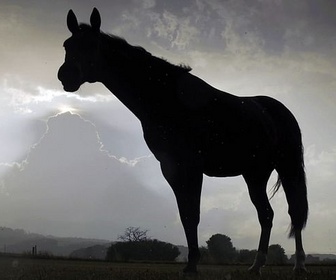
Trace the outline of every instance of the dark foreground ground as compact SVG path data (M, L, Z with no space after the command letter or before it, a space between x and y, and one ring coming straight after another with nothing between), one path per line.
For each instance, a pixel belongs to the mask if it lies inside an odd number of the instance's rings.
M296 276L292 274L292 266L264 267L262 277L250 275L247 271L247 266L220 266L200 265L198 276L190 275L184 275L180 272L183 268L183 264L178 264L118 263L72 260L50 259L25 258L18 256L0 256L0 280L62 280L91 280L95 279L100 280L164 280L187 279L212 280L271 279L269 280L296 279L319 280L336 280L336 266L308 266L308 273L304 275Z

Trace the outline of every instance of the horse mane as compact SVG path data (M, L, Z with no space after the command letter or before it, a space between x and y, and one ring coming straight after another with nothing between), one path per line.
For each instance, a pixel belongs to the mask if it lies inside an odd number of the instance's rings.
M101 31L99 32L104 38L108 45L112 48L117 46L121 51L127 51L131 54L136 56L140 58L144 58L151 59L154 64L158 65L162 68L174 69L178 71L189 72L193 69L189 65L182 63L176 65L169 62L165 59L154 56L149 52L140 46L134 46L130 44L123 38L113 34L105 33ZM89 25L82 22L79 26L80 30L83 30L83 32L92 31L92 27Z

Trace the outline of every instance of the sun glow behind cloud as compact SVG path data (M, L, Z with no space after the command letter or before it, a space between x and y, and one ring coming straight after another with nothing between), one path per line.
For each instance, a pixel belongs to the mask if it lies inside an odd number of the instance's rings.
M70 105L66 104L61 104L58 108L60 114L62 114L68 112L73 113L71 114L75 113L78 113L78 109L75 108Z

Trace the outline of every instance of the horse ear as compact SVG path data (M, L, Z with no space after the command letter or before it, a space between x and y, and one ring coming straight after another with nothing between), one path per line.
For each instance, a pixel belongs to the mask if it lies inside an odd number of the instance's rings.
M67 17L67 24L69 31L73 34L77 33L79 31L79 27L77 19L73 11L71 10L69 10Z
M91 15L90 20L91 25L93 29L94 30L98 32L100 29L101 23L101 19L100 14L97 8L94 8Z

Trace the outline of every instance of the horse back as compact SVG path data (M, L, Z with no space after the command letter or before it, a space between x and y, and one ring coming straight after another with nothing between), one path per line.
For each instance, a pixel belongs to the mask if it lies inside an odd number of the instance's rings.
M275 99L263 96L251 97L238 97L214 88L202 80L188 73L182 76L176 83L174 88L170 88L169 98L166 98L161 110L157 110L156 114L142 122L144 136L148 146L159 161L166 160L167 157L177 160L201 161L206 174L217 176L226 176L242 174L244 170L263 162L275 162L278 146L287 133L287 127L295 130L297 125L294 117L285 106Z

